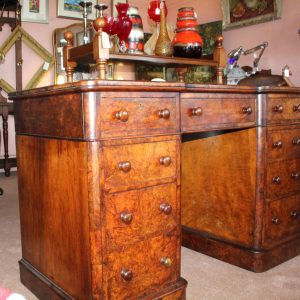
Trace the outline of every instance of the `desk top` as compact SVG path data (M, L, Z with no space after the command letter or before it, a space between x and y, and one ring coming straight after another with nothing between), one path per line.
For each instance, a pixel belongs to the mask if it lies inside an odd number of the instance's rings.
M244 93L248 94L273 93L300 93L300 87L267 87L269 86L262 87L244 86L222 85L215 85L191 84L176 82L172 83L168 82L125 81L101 80L86 80L77 82L58 85L48 86L34 89L14 92L9 94L9 99L14 100L19 100L29 96L33 97L46 94L50 95L57 94L61 94L73 92L102 91L121 91L160 92L184 92L199 93L203 92L208 93Z

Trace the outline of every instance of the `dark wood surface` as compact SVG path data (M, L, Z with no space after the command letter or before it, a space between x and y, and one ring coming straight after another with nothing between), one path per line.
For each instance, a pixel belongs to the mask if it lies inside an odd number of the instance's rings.
M5 172L5 176L10 176L10 171L11 167L15 167L16 165L16 159L10 159L9 156L8 139L9 135L8 126L8 116L14 114L13 104L12 102L8 102L6 98L1 95L0 96L0 114L2 117L2 132L4 151L4 156L3 160L0 161L0 168L4 168Z
M215 86L136 82L81 81L77 83L19 92L10 95L15 102L22 244L21 279L36 295L52 295L58 299L185 299L186 282L180 277L180 257L181 223L183 224L182 241L185 246L256 272L262 272L300 253L299 218L299 190L296 177L290 173L300 172L298 142L293 143L299 132L298 111L293 110L298 104L300 90L296 88L257 89L252 87ZM280 119L273 107L277 105L285 106ZM277 176L282 177L283 187L272 179ZM200 106L202 110L195 115L190 111ZM280 147L273 145L279 140L283 143Z

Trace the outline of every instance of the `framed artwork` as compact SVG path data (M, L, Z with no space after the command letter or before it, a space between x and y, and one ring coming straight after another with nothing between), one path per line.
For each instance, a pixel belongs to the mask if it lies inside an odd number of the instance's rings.
M222 21L213 21L215 22L211 22L199 25L198 26L199 33L203 40L203 44L202 55L204 56L208 55L212 55L215 47L215 40L216 36L221 35L222 35Z
M28 22L47 23L48 23L48 17L49 1L47 0L25 0L21 1L22 8L21 13L21 17L22 21Z
M82 1L78 0L57 0L57 17L60 17L74 19L82 19L83 17L83 8L78 4ZM90 0L88 1L93 3L92 4L89 8L88 11L88 19L93 21L96 17L96 10L93 6L97 4L97 0Z
M281 0L222 0L223 24L223 29L226 30L245 26L252 25L280 18L281 14Z

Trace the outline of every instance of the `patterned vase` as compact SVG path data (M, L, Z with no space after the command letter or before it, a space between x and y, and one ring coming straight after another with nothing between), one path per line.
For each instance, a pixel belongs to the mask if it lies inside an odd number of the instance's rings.
M139 14L139 11L137 7L129 7L127 14L129 17L132 23L132 28L126 43L127 51L128 53L133 54L143 54L144 52L144 36L142 20Z

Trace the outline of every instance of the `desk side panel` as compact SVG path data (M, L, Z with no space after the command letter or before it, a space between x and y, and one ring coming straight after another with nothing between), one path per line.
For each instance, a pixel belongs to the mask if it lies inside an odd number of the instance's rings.
M87 176L88 170L86 158L87 152L85 143L24 136L17 136L18 173L21 229L22 247L22 253L23 259L30 263L37 270L69 294L77 299L91 299L90 256L88 212L88 197Z
M78 139L83 137L83 125L82 102L82 97L81 93L76 93L72 94L67 94L52 96L42 96L34 98L27 98L15 101L14 105L15 111L15 123L16 133L19 134L35 135L42 136L64 138L74 138Z

